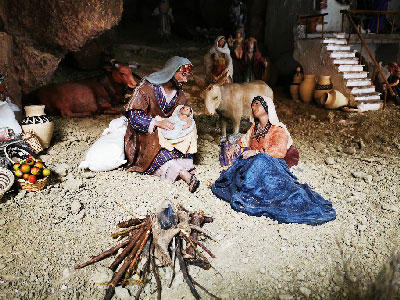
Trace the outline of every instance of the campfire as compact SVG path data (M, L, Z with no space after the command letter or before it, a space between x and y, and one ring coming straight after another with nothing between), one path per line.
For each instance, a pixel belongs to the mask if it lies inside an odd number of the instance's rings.
M188 265L193 265L208 271L212 266L204 252L214 259L214 255L200 240L215 240L209 232L202 228L204 224L213 222L213 218L204 215L204 211L192 212L179 205L175 213L171 204L169 204L157 214L153 213L143 218L133 218L117 224L121 230L111 234L111 238L118 239L116 245L82 264L76 265L74 269L80 269L114 255L123 249L108 268L115 272L106 292L105 299L111 299L115 293L115 287L119 285L126 285L132 282L132 276L137 274L140 278L139 283L141 285L136 295L137 300L145 286L150 280L153 275L157 285L157 298L161 300L161 280L157 270L156 259L163 265L172 269L171 278L167 281L170 288L175 277L175 264L178 260L180 270L195 299L201 299L195 285L214 299L220 299L208 291L200 284L193 279L188 272Z

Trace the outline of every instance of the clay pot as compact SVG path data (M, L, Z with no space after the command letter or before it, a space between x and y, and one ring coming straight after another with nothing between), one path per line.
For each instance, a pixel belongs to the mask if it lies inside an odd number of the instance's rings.
M330 76L320 76L317 83L315 87L314 95L314 99L317 104L322 106L324 105L321 101L321 100L322 96L331 91L333 87L332 82L331 84ZM323 102L325 98L323 98L322 100Z
M315 75L304 75L304 79L300 84L299 88L299 92L301 100L305 103L310 103L313 99L313 95L316 83L315 80Z
M54 124L49 116L44 113L45 105L32 105L30 106L25 106L24 108L26 113L26 117L22 120L21 125L23 132L26 133L33 130L40 143L44 149L48 148L52 137L54 128Z
M299 86L300 84L303 80L304 76L302 72L300 67L299 66L296 70L296 72L293 78L293 82L292 83L290 86L290 91L291 97L294 101L298 101L299 99Z
M329 93L325 94L321 97L321 102L327 110L328 109L335 109L348 105L349 101L348 101L347 97L340 92L336 90L331 90Z
M292 100L297 101L299 101L299 83L292 83L290 86L290 92Z

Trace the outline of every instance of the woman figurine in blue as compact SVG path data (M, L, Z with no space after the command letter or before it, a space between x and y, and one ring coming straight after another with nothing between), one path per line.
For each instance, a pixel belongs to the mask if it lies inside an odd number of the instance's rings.
M279 122L272 99L258 96L253 99L251 106L254 118L254 123L247 133L235 144L228 149L227 155L231 156L242 149L247 148L229 169L223 171L212 187L212 191L217 197L230 203L233 209L254 216L265 216L278 221L280 223L302 223L312 225L318 225L336 219L336 213L331 203L315 192L306 184L299 183L295 175L291 173L285 160L288 150L292 145L292 139L284 124Z

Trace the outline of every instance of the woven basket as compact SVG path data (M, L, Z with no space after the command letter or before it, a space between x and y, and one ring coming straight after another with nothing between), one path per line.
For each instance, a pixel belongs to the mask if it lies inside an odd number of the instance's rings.
M31 128L31 130L22 134L22 138L37 155L39 153L44 150L38 138L33 130Z
M14 182L14 176L13 174L10 170L3 168L0 167L0 200L6 192L10 189Z
M42 190L46 185L48 176L38 180L34 183L31 183L23 179L18 179L17 181L20 188L29 192Z

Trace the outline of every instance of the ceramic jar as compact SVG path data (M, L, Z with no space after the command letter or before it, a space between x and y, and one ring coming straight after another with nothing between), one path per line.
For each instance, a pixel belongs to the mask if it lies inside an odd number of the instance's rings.
M300 84L299 88L299 92L301 100L305 103L310 103L313 99L313 95L316 84L315 79L315 75L304 75L304 79Z
M300 67L299 66L296 70L296 74L294 75L292 84L290 86L290 91L291 97L294 101L298 101L299 99L299 86L300 84L303 80L304 76L302 72Z
M328 109L335 109L348 105L349 101L348 101L347 97L340 92L336 90L331 90L329 93L325 94L321 97L321 101L325 108Z
M322 106L325 105L321 102L325 99L325 97L321 97L332 90L333 86L330 79L330 76L320 76L315 87L314 95L314 99L317 104Z
M26 113L26 117L22 121L21 126L24 133L28 133L32 129L39 140L41 144L44 149L48 148L50 146L50 142L52 137L54 128L54 124L50 117L44 113L45 105L32 105L24 107Z

